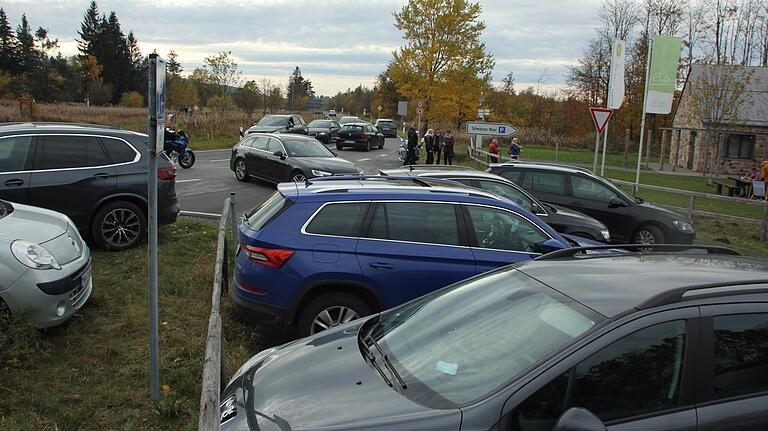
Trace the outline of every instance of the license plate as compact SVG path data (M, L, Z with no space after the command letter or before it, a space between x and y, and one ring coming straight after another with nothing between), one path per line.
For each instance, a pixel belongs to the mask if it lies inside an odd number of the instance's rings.
M355 142L356 141L349 140L345 140L344 143L350 144L354 144Z

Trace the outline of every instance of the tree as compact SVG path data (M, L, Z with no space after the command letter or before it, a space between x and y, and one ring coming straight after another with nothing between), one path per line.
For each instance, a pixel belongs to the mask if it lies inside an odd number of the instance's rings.
M198 104L198 89L194 80L170 74L167 81L168 91L167 102L170 107L187 108Z
M178 54L172 49L168 54L167 58L166 65L167 72L171 75L179 76L183 70L182 65L178 61Z
M314 97L315 93L311 82L303 77L300 69L297 65L289 78L286 97L289 111L293 112L297 109L303 109L309 98Z
M515 82L514 73L511 71L503 78L502 83L501 91L502 91L510 95L515 95L515 90L514 86Z
M395 52L390 75L397 84L399 92L412 100L421 100L424 104L424 128L437 117L455 121L459 116L440 106L441 102L451 105L459 98L476 108L479 102L481 82L490 82L490 74L494 65L493 56L486 51L486 45L479 40L486 24L479 19L482 10L479 3L472 3L466 0L410 0L399 12L394 14L396 28L402 32L406 44ZM467 91L467 94L450 94L451 91ZM468 86L467 78L477 81Z
M242 72L237 64L232 57L230 51L223 51L218 54L206 57L199 76L202 81L215 87L219 95L227 94L229 88L238 87L241 80Z
M14 74L18 72L18 56L16 35L13 32L5 11L0 7L0 70Z
M83 57L90 55L97 57L102 53L99 45L103 18L99 16L99 11L96 2L92 0L84 15L80 31L77 32L80 37L78 41L78 49Z
M284 100L281 88L277 85L272 85L269 89L266 99L266 104L267 108L270 113L284 105Z
M258 86L254 80L248 80L235 94L235 101L238 106L246 112L249 118L261 100L261 93Z
M22 14L21 21L16 31L16 38L18 42L18 55L19 69L21 73L27 73L34 67L35 59L35 44L33 35L25 14Z
M376 83L373 92L373 99L370 106L382 106L381 117L386 118L393 118L397 113L398 102L403 99L397 91L397 86L390 74L391 62L385 71L381 73L377 76Z

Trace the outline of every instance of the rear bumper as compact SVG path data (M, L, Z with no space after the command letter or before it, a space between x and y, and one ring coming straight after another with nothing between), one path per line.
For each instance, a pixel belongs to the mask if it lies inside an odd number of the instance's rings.
M337 138L336 144L345 147L356 147L365 148L367 145L368 139L351 139Z
M230 299L234 307L240 316L249 323L259 327L263 333L273 336L280 336L287 335L290 331L290 325L289 310L249 299L237 292L241 289L237 282L233 277L233 285L229 293Z
M159 225L166 225L175 223L177 219L180 212L180 205L177 198L172 198L167 200L166 204L159 208L158 213L158 219Z

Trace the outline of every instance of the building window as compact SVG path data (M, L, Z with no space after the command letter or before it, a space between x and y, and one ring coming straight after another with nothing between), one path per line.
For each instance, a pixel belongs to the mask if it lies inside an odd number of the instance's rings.
M753 158L755 142L755 135L747 135L733 134L728 136L725 149L724 158L741 159L751 159Z

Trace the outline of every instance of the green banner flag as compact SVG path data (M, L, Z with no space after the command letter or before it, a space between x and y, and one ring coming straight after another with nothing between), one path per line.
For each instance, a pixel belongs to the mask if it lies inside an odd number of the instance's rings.
M678 67L680 59L680 53L682 46L682 38L665 36L654 36L652 40L652 46L650 72L647 87L646 113L666 114L670 114L676 84Z

